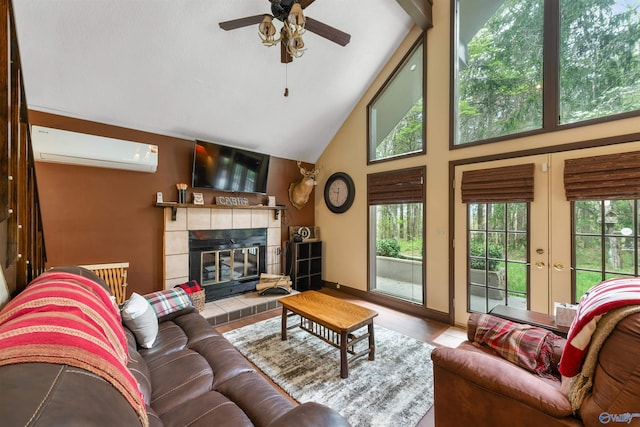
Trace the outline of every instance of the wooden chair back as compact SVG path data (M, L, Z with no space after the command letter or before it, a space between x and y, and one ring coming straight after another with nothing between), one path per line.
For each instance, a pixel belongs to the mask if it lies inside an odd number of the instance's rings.
M114 263L100 264L84 265L80 266L87 269L98 275L109 287L116 300L117 305L124 302L126 298L127 274L129 264L127 261L122 263Z

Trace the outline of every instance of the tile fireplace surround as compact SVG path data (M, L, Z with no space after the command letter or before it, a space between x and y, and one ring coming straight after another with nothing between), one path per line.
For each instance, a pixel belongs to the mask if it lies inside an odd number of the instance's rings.
M280 215L276 220L273 209L255 208L187 207L170 208L172 207L164 207L164 242L163 246L164 278L164 288L169 289L178 284L187 282L189 278L189 231L196 230L244 229L251 228L267 228L266 268L268 273L275 274L281 274L281 224ZM172 219L172 209L177 209L175 220Z

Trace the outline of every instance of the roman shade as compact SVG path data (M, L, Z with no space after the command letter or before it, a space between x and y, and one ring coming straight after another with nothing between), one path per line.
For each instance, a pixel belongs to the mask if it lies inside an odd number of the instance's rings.
M463 203L489 203L512 202L532 202L534 199L534 175L535 165L532 163L519 165L502 167L469 171L464 171L462 177L461 191Z
M424 192L424 180L425 168L421 167L371 174L367 176L368 192L368 205L376 205L398 203L419 203L423 202Z
M640 151L626 153L620 153L565 160L564 173L564 178L566 198L570 201L583 200L612 200L640 198Z

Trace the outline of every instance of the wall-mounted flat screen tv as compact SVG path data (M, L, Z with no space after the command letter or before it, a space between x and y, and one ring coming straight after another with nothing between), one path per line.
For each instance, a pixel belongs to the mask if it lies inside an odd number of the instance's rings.
M194 151L192 182L193 188L203 188L224 191L235 192L266 193L266 189L270 156L268 155L208 142L196 140Z

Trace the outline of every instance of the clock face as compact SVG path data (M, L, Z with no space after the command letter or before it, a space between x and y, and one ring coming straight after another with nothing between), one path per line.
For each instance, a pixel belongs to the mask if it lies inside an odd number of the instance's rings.
M355 188L354 183L350 176L342 172L337 172L330 176L326 183L324 193L325 202L329 210L335 213L344 213L350 208L353 203L355 195Z
M337 207L344 205L347 200L349 194L349 190L346 183L344 179L337 179L330 184L329 191L329 199L332 204Z

